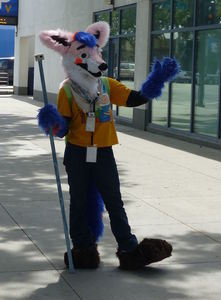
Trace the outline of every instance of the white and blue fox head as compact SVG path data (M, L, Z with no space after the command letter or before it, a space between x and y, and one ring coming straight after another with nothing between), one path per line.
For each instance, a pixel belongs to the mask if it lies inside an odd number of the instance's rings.
M101 52L103 47L105 46L109 39L110 29L108 23L104 22L96 22L87 27L85 31L81 31L73 33L60 30L54 30L42 31L39 36L43 44L60 54L62 58L63 67L68 78L87 90L89 86L91 94L97 93L97 85L98 79L107 68L107 64L102 58Z

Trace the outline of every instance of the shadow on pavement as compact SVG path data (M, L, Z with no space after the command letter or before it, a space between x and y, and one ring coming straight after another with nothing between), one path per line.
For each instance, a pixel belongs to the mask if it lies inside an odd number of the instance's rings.
M2 150L0 157L1 164L0 187L1 202L0 209L0 258L1 262L0 279L0 296L5 300L20 299L25 300L32 299L39 300L50 299L121 300L135 299L146 300L218 299L221 290L211 288L215 282L220 282L221 278L220 270L221 266L220 246L221 234L215 233L210 233L213 239L202 234L201 238L197 238L196 232L190 230L185 234L178 235L168 233L170 240L174 242L174 253L173 257L160 264L151 265L139 271L134 272L120 271L117 267L118 263L115 257L115 243L110 231L106 230L106 236L100 244L103 262L100 269L93 271L77 271L73 276L64 271L63 256L65 245L53 167L50 153L36 151L35 155L29 148L29 141L45 138L33 122L33 118L17 117L10 115L0 115L2 127L0 135ZM68 205L68 188L65 174L61 159L59 159L66 209ZM124 179L127 175L126 167L120 164L119 168L123 186L125 184ZM152 141L159 142L160 138L151 137ZM23 142L27 142L26 148L19 141L20 137ZM107 227L108 219L105 215L105 222ZM173 147L172 142L168 142L168 146ZM129 199L130 203L137 201ZM111 256L114 260L110 261ZM212 272L213 276L209 277Z

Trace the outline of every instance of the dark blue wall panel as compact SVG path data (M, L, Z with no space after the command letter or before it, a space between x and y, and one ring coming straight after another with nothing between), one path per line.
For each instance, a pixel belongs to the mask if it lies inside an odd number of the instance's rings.
M0 26L0 57L7 57L14 56L14 47L15 31L15 27L13 26Z

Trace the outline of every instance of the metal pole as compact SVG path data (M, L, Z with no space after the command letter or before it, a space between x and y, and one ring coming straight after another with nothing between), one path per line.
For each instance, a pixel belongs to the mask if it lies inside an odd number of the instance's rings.
M72 273L74 272L74 268L72 256L71 252L70 241L69 237L67 221L65 212L63 196L60 178L58 165L57 160L55 147L54 140L51 128L49 130L49 135L52 153L53 162L57 185L58 192L61 211L64 229L67 251L69 263L69 272ZM45 106L46 105L48 104L48 100L44 75L43 67L42 62L44 59L44 55L42 54L37 54L39 55L35 55L35 58L38 63L39 67L41 81L43 94L44 102Z

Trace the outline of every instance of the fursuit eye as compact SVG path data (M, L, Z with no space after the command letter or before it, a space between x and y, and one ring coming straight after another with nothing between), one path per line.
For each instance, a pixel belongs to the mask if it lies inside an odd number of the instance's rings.
M87 54L86 53L82 53L81 56L81 58L87 58Z

